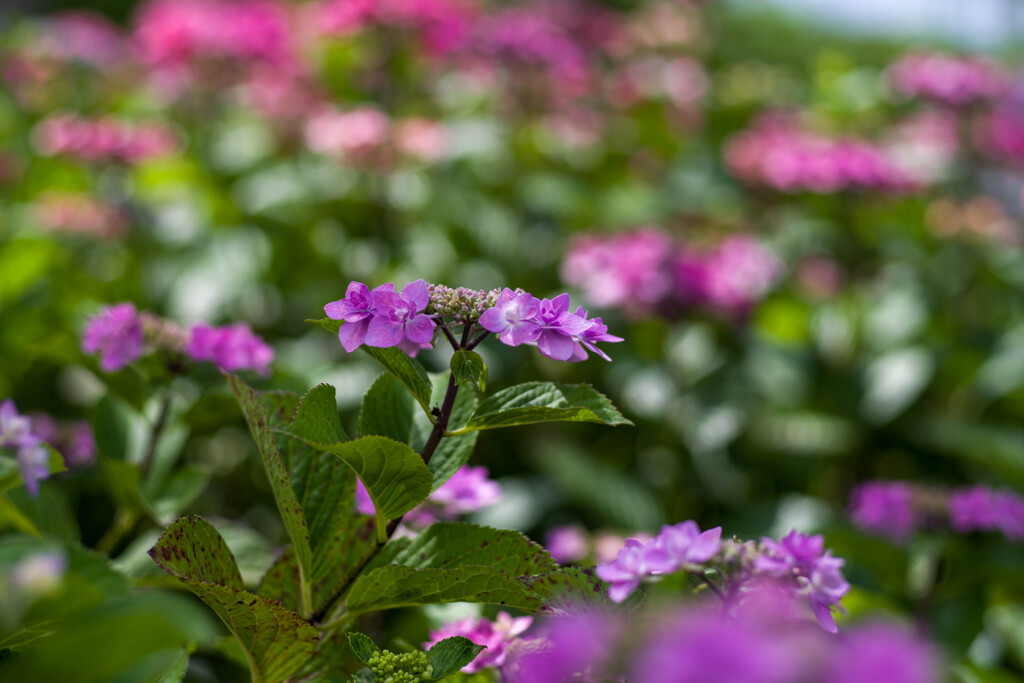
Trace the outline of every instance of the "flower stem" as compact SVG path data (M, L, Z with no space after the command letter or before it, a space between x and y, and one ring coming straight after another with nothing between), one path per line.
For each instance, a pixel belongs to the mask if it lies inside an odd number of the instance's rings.
M162 397L158 415L150 431L149 438L146 451L140 464L140 471L143 476L147 475L153 464L155 458L159 440L166 425L168 420L172 399L171 388L167 388Z

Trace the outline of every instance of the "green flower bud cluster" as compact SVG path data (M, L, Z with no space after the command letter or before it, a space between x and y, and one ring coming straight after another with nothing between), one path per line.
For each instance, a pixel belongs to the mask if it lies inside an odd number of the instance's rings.
M399 654L386 650L373 653L367 664L379 683L414 683L425 680L430 680L433 669L425 652L411 652Z
M500 288L488 291L463 288L451 288L444 285L428 285L430 297L427 313L445 317L453 317L457 323L475 322L484 311L494 306L501 292Z

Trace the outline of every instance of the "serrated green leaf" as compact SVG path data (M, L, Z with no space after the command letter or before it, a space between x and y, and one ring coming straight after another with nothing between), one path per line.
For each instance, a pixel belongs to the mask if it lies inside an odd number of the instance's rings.
M485 646L475 644L467 638L459 636L454 636L441 640L427 651L431 669L431 680L438 680L454 673L474 660L479 653L484 650Z
M352 614L433 603L468 602L509 606L529 612L537 612L542 606L542 601L520 582L507 576L493 567L462 565L449 569L417 569L396 565L386 565L361 576L353 585L347 597L346 608Z
M385 550L389 562L418 569L429 568L449 568L461 565L483 565L492 567L511 577L547 573L557 569L558 565L544 548L516 530L502 530L462 522L438 522L430 526L398 551L390 553L390 546Z
M524 578L524 582L545 601L544 613L555 615L576 615L598 609L608 609L611 605L603 585L592 567L564 567L548 573Z
M365 395L361 406L359 418L359 436L379 435L387 437L408 445L418 451L414 416L421 413L416 408L415 400L402 386L393 375L385 373L378 377Z
M151 557L166 571L175 576L215 612L238 640L254 673L254 679L272 683L286 680L312 656L318 641L318 632L297 614L276 603L244 590L240 573L227 545L214 528L199 517L190 517L179 520L170 526L151 551Z
M460 349L454 352L450 362L450 369L458 387L464 384L476 384L482 392L486 390L487 368L482 357L477 352Z
M380 649L370 637L358 632L349 632L347 635L348 641L357 659L364 664L368 665L370 659L373 654L380 652Z
M239 378L225 373L226 378L240 405L262 458L278 508L291 541L297 560L300 572L302 614L309 616L312 611L311 599L312 559L309 531L298 499L291 482L290 474L282 458L271 424L271 416L260 395Z
M465 430L477 430L551 421L586 422L596 422L610 425L631 424L613 405L609 399L587 384L559 384L548 382L530 382L510 387L484 400L467 423Z
M338 443L347 441L348 437L341 425L337 408L335 388L328 384L320 384L308 391L300 401L291 424L291 431L303 434L306 440L318 443Z
M423 501L431 492L432 476L420 456L408 446L388 438L379 436L369 436L343 443L320 443L307 439L305 434L290 432L295 436L315 447L335 454L351 467L363 482L375 506L379 542L385 541L384 530L388 521L401 516Z

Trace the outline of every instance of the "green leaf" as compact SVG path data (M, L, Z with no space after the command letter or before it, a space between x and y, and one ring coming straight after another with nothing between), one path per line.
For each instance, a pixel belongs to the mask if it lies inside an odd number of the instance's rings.
M349 632L347 635L349 643L357 659L364 664L369 664L370 657L374 654L380 652L380 649L370 637L358 632Z
M393 439L417 449L414 415L421 414L416 408L415 401L394 376L386 373L378 377L364 397L359 416L359 436L381 435Z
M609 609L611 605L602 583L592 567L565 567L549 573L525 578L525 583L545 601L544 613L554 615L575 615L597 609Z
M308 528L290 478L289 472L283 460L271 426L271 414L266 408L260 395L239 378L225 373L226 378L241 407L262 458L278 508L292 543L300 572L301 600L301 613L308 616L312 611L311 601L312 555Z
M502 605L533 613L542 608L542 601L520 582L507 576L493 567L465 565L457 566L451 569L417 569L396 565L386 565L362 576L354 583L347 597L346 608L352 614L416 605L455 602L467 602Z
M408 446L388 438L379 436L369 436L343 443L320 443L306 438L306 434L291 432L297 437L315 447L335 454L351 467L363 482L373 502L377 514L378 542L384 542L387 521L401 516L423 501L431 492L432 476L420 456Z
M337 408L335 388L328 384L320 384L313 388L303 396L297 408L291 424L291 431L303 434L305 440L320 443L332 444L347 441L348 438L341 425Z
M429 413L430 385L426 371L420 363L396 348L376 348L363 345L362 349L381 364L387 371L393 375L408 389L419 404ZM317 320L309 319L305 321L316 324L336 335L341 327L341 321L325 318Z
M550 421L595 422L611 425L632 424L614 407L609 399L587 384L557 384L549 382L531 382L514 386L497 393L482 402L466 425L466 430L478 430Z
M485 646L475 644L467 638L459 636L454 636L441 640L427 651L431 667L431 680L438 680L454 673L474 660L479 653L484 650Z
M151 551L151 556L164 569L175 576L212 609L237 638L253 671L253 679L270 683L286 680L312 656L318 641L318 632L297 614L276 603L244 590L240 573L227 545L214 528L199 517L190 517L179 520L170 526Z
M454 353L450 362L450 369L456 381L456 385L460 386L467 383L479 386L481 392L485 391L488 373L486 365L482 357L477 352L460 349Z
M390 544L381 552L388 561L417 569L430 568L448 568L460 565L483 565L492 567L511 577L547 573L557 569L558 565L544 548L516 530L502 530L462 522L439 522L430 526L406 545Z

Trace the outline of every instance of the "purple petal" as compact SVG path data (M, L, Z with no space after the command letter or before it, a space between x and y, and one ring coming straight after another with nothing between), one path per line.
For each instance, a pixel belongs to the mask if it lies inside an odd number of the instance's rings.
M368 346L383 348L397 346L405 337L402 324L396 324L381 316L376 316L370 320L364 342Z
M339 330L338 336L341 343L346 352L351 353L364 343L370 321L368 318L354 322L347 322L343 324Z
M414 305L414 311L419 312L425 310L429 302L429 294L426 282L422 279L407 284L403 290L401 297L406 301Z
M829 605L824 604L817 601L811 601L812 610L817 621L821 628L830 633L837 633L838 629L836 625Z
M409 340L418 344L425 344L432 341L435 327L435 323L431 319L424 315L420 315L405 324L405 334Z
M695 563L701 563L709 560L718 553L721 548L720 538L721 536L721 527L717 527L706 531L698 536L693 542L686 553L686 560Z
M616 603L624 601L639 585L639 580L630 580L632 581L616 582L611 584L608 590L608 595L611 600Z
M493 333L499 333L509 326L497 306L492 308L488 309L483 312L478 320L479 324L485 329Z
M537 341L537 345L542 354L548 357L556 360L565 361L573 356L575 348L575 344L572 338L564 335L554 330L544 330L540 335Z

